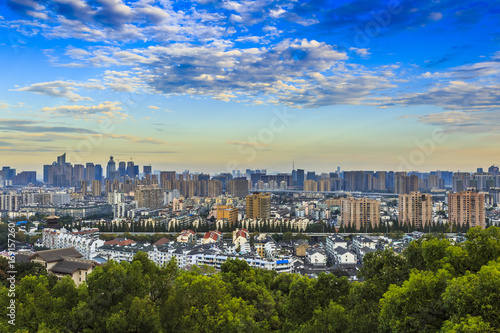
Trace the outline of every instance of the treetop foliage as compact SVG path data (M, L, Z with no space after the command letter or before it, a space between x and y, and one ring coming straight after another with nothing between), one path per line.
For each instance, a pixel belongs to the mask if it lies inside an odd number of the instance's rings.
M16 326L8 324L7 307L10 303L7 261L0 259L0 332L264 332L500 332L500 228L492 227L485 230L474 228L467 233L466 242L455 244L439 236L427 236L411 243L402 254L396 254L390 249L367 254L364 259L364 265L359 274L361 282L349 282L347 278L323 273L316 278L251 268L244 260L229 260L222 265L219 273L209 268L194 268L181 271L174 260L160 267L151 262L145 253L138 253L131 263L110 261L105 265L96 267L86 283L77 287L69 277L60 280L48 275L40 264L17 264L16 301Z

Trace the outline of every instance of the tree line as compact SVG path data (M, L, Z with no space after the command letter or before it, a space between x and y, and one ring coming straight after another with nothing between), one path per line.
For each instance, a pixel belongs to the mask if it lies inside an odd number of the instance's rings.
M179 270L174 260L161 267L150 261L145 253L138 253L131 263L111 261L97 268L89 275L87 283L77 287L68 277L58 281L34 264L22 264L18 269L16 292L16 327L8 325L7 308L9 301L5 259L0 262L0 332L307 332L499 332L500 325L500 228L491 227L485 230L476 227L469 230L464 242L456 244L442 236L429 235L410 243L401 255L389 249L367 254L357 282L351 282L345 277L322 273L316 278L252 268L243 260L229 260L222 265L220 273L209 267L193 267L188 270Z

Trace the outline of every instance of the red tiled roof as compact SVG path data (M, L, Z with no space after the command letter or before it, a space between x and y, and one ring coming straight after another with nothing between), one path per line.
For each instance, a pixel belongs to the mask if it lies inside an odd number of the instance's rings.
M135 243L135 241L128 239L120 238L117 238L113 239L104 243L104 245L121 245L119 246L129 245L133 243Z
M171 241L168 238L164 237L163 237L153 244L153 245L158 246L160 246L168 243Z

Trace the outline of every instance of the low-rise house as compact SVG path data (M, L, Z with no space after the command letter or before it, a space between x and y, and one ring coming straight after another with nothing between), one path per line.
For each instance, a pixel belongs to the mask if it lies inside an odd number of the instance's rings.
M164 237L160 238L159 240L152 245L156 246L162 246L167 244L171 242L168 238Z
M243 249L243 245L248 242L249 242L250 236L248 230L244 229L236 229L233 233L233 242L235 246L235 248L238 248Z
M105 243L104 241L99 239L99 233L98 229L91 229L75 232L71 232L65 229L60 230L47 228L42 231L43 245L51 249L57 249L74 247L85 259L91 259L97 255L97 248Z
M352 248L359 257L361 254L360 252L362 248L366 248L375 250L377 242L376 242L370 238L364 236L358 235L353 238Z
M76 285L79 285L87 280L87 276L91 273L96 265L96 262L92 260L82 259L83 255L74 248L61 248L63 249L58 249L39 251L29 257L28 260L35 263L40 263L46 268L47 272L55 275L60 278L67 276L72 278Z
M340 247L335 248L333 253L333 258L336 265L349 264L356 264L357 262L357 258L356 254L350 251L343 247L338 246Z
M347 245L347 241L344 238L340 236L335 234L336 235L329 235L326 239L326 250L328 257L333 258L335 254L334 252L335 248L340 247L347 249L348 243Z
M109 241L107 241L102 245L117 245L121 246L130 245L134 243L136 241L125 238L115 238Z
M190 230L183 230L177 238L177 242L182 243L194 243L196 240L196 234L194 231Z
M112 259L118 261L118 262L125 261L131 262L134 256L139 252L143 252L148 253L153 246L147 245L142 245L137 243L133 243L129 245L104 245L98 248L98 255L103 258L107 260L111 260Z
M202 241L203 244L214 243L220 242L222 239L222 232L216 230L214 231L210 231L206 233L205 234Z
M92 272L96 265L96 262L93 260L80 259L72 258L65 258L64 260L60 261L49 270L49 272L57 276L58 278L62 278L66 276L70 276L77 286L84 282L86 283L88 275Z
M308 248L306 252L306 262L309 264L316 266L325 266L327 261L326 253L324 253L321 249L317 248Z
M376 252L377 250L373 248L368 247L364 247L360 249L359 250L358 254L358 258L361 262L363 260L364 256L368 253L372 252Z
M268 251L275 251L276 249L275 243L274 239L270 236L266 235L268 234L261 233L261 234L255 236L254 241L254 245L256 253L262 258L266 257L266 244L268 243L272 243L272 245L268 247Z
M305 257L307 249L310 247L306 241L298 241L294 246L295 251L295 255L299 257Z

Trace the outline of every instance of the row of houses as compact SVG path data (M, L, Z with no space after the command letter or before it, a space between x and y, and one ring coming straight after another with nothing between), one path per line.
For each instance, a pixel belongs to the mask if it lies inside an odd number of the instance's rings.
M359 235L355 236L352 241L348 242L344 238L337 235L331 235L326 238L326 252L328 257L337 265L355 264L361 262L363 258L367 253L377 251L377 241L365 236Z
M86 259L91 259L97 255L97 249L105 243L104 241L99 239L99 229L91 229L75 232L71 232L65 229L53 229L47 228L43 230L42 237L42 245L47 248L54 249L69 248L73 247Z
M257 254L248 253L244 254L239 254L234 251L234 246L230 247L223 243L217 244L183 245L175 244L177 245L168 244L159 246L146 244L131 243L131 244L122 246L118 245L107 245L101 246L98 250L98 259L102 258L108 260L112 259L119 261L132 261L133 257L139 252L143 252L147 253L150 260L161 266L167 264L171 259L175 258L177 265L181 268L188 268L194 265L205 265L219 269L222 263L231 258L245 260L251 267L275 270L279 272L293 272L293 260L288 257L284 257L273 259L264 258Z

